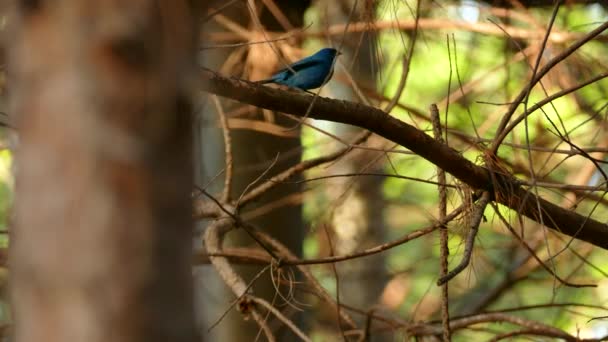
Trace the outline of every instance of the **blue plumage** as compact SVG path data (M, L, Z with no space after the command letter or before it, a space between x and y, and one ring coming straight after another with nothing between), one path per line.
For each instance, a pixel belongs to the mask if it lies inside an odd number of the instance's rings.
M325 48L312 55L290 65L290 68L286 68L279 71L274 75L271 78L256 82L261 84L274 83L304 90L319 88L331 78L333 74L333 68L334 60L340 53L336 50L332 48Z

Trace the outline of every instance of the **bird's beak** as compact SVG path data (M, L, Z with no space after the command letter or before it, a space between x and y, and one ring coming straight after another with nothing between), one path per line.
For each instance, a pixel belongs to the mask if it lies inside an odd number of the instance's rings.
M338 51L336 55L338 56L342 55L342 53Z

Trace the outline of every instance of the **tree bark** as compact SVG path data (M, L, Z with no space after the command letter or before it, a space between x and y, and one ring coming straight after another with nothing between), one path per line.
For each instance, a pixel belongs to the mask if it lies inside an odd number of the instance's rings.
M12 94L11 107L20 136L17 158L16 208L10 248L15 341L198 341L193 319L191 279L191 239L192 229L190 192L192 188L191 111L188 90L193 80L195 42L197 38L196 11L188 1L135 1L63 0L59 1L21 1L16 5L9 59L9 70Z

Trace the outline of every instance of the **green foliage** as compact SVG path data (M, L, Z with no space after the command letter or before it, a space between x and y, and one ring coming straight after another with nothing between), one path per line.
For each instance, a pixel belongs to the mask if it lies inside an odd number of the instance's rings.
M12 185L13 181L12 174L12 153L6 149L1 151L0 152L0 230L5 232L4 233L0 232L0 247L4 248L8 247L8 234L5 233L7 229L8 225L9 210L10 210L12 203Z
M509 40L503 33L494 34L452 29L425 29L420 31L409 70L407 85L398 102L426 114L431 103L439 104L442 123L449 128L448 144L476 163L483 164L485 152L513 98L525 88L532 77L538 49L531 49L541 38ZM526 259L530 252L507 230L492 207L486 208L484 221L480 227L470 266L450 283L451 307L454 313L460 312L494 288L509 281L515 282L486 309L494 310L551 303L598 303L597 298L607 299L605 294L608 253L556 234L502 205L497 205L499 212L524 239L551 271L574 283L603 283L603 292L598 288L577 288L565 286L532 258ZM596 147L605 140L605 119L608 100L608 80L604 79L544 105L531 114L510 133L499 150L500 165L523 181L568 184L574 183L582 169L592 164L587 157L555 153L556 149L577 151L570 144L580 147ZM415 320L420 308L430 302L437 306L440 294L436 285L440 252L437 232L386 251L386 267L395 279L402 277L407 284L406 295L397 310L403 318ZM386 208L383 214L388 227L385 241L391 241L433 222L437 215L437 185L386 176L382 188ZM575 86L604 72L608 47L603 40L589 43L563 61L529 92L525 102L517 107L511 121L552 94ZM394 98L403 74L403 59L412 42L408 32L386 29L380 30L378 36L380 70L377 76L378 87L386 98ZM603 193L577 194L550 187L529 186L530 190L559 205L604 222L608 214ZM606 315L606 311L579 309L585 315L576 315L566 307L545 307L518 311L514 315L552 325L575 335L579 327L589 328L588 317ZM605 19L606 12L599 6L572 5L560 11L552 31L563 33L587 32ZM437 168L419 156L388 153L381 167L386 174L397 174L422 180L437 181ZM384 0L377 5L377 21L412 20L413 1ZM465 219L450 224L450 270L460 262L469 228ZM424 17L448 21L473 20L475 15L450 2L444 6L424 7ZM315 222L327 210L330 200L323 191L317 191L305 205L306 219ZM487 339L518 328L508 324L491 324L488 331L460 332L454 341ZM305 160L327 153L327 146L316 132L304 130ZM516 18L510 20L481 11L478 22L487 24L490 17L496 27L510 26L531 32L531 23ZM390 114L432 134L430 121L397 106ZM545 48L540 63L540 68L575 41L570 39L565 42L551 41ZM550 7L526 11L527 18L546 28L551 12ZM335 293L335 280L329 268L314 268L328 292ZM453 210L472 189L449 190L449 207ZM306 256L312 257L321 251L314 238L305 243ZM519 275L517 267L530 271L522 281L508 280ZM468 143L462 136L483 140L476 144ZM310 177L321 175L324 171L310 172ZM439 314L437 309L431 317L437 319ZM606 160L604 153L594 157Z

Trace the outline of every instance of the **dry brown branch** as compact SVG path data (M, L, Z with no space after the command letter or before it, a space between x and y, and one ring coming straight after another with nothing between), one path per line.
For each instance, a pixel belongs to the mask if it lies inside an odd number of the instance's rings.
M593 30L581 37L566 49L554 57L535 73L530 81L522 91L515 97L501 121L497 130L497 136L490 149L493 154L496 154L500 145L504 139L504 132L512 116L519 106L527 97L534 86L554 67L580 48L582 46L599 35L608 28L608 23L607 21Z
M449 305L448 284L445 282L437 282L441 289L442 295L441 312L443 332L443 342L449 342L451 339L451 334L449 324L450 319L449 314ZM440 229L440 280L446 277L448 272L448 259L449 255L448 238L449 240L447 225L442 225ZM444 223L447 213L447 191L446 186L447 182L445 173L441 168L437 168L437 175L439 186L439 221ZM430 115L433 126L433 133L436 140L440 143L444 143L442 136L442 131L438 108L436 104L430 105Z
M331 264L375 254L379 253L403 244L428 234L439 228L440 224L436 224L407 234L396 240L364 250L364 251L357 252L346 255L331 256L323 258L308 259L302 260L285 260L280 263L286 265L301 265L324 264L326 263ZM448 218L455 218L460 212L457 208Z
M356 328L354 321L344 310L341 310L335 301L319 283L317 279L312 274L304 265L297 265L298 268L312 286L315 291L315 293L335 310L339 312L340 318L343 321L351 328ZM255 231L258 238L274 248L283 258L279 260L284 264L287 263L283 260L298 260L298 258L282 244L275 239L260 231Z
M230 196L232 185L233 169L233 165L232 146L229 127L227 118L217 96L212 96L212 99L216 108L218 114L222 129L224 142L225 154L225 178L223 190L220 200L222 203L226 203L230 200Z
M251 300L255 303L263 307L271 313L287 326L293 332L304 341L307 342L313 341L305 335L296 325L272 305L263 299L251 296Z
M332 162L340 158L352 150L352 146L354 146L362 143L369 138L371 132L361 132L358 136L354 138L352 143L341 149L331 154L302 162L293 166L252 189L243 196L239 202L239 205L242 206L254 200L271 189L294 176L312 168L327 163Z
M547 104L557 99L566 95L574 92L586 86L608 77L608 72L606 72L593 77L588 80L570 88L561 90L556 93L546 97L542 100L530 107L526 109L524 113L521 114L516 118L510 121L510 122L496 139L500 144L512 130L529 116Z
M249 295L250 287L235 270L226 257L219 256L222 252L223 236L233 227L235 223L232 216L225 212L221 217L207 227L204 234L204 245L209 254L209 259L224 282L231 290L237 298L239 311L247 315L251 316L258 325L269 341L274 341L275 339L267 323L253 305L249 304L253 297Z
M450 323L451 330L458 330L468 328L474 325L484 323L510 323L524 328L533 331L535 335L561 338L567 341L581 341L580 339L567 333L562 330L531 320L529 320L514 316L500 313L492 313L488 314L481 314L465 318L457 319L453 319ZM417 325L415 324L408 328L409 333L417 336L432 335L436 335L441 334L441 328L437 326L427 325Z
M448 273L442 276L437 282L438 286L448 282L465 269L469 265L473 250L475 239L486 207L490 201L491 195L487 192L483 192L480 198L474 207L472 215L470 219L470 224L465 243L465 248L463 257L460 263L452 270Z
M234 118L230 118L228 121L228 127L231 129L243 129L256 131L281 137L292 138L299 138L299 133L295 131L288 131L282 126L259 120L242 119Z
M502 174L491 175L489 170L476 165L464 158L456 151L439 143L421 131L395 118L376 108L348 102L318 97L310 117L360 126L401 145L409 149L443 169L475 189L481 189L494 192L496 201L509 207L517 212L538 222L542 222L548 227L564 234L583 240L608 250L608 226L593 219L562 208L528 192L520 186L518 181L510 176ZM205 83L203 87L206 91L264 108L290 113L296 115L303 115L309 111L311 98L307 95L255 85L245 81L225 78L205 69L201 76Z
M496 36L503 36L507 35L513 39L540 40L546 35L546 30L542 29L528 29L501 24L500 28L492 23L480 22L474 23L462 21L445 19L425 18L421 18L418 20L408 20L376 21L371 27L368 22L357 22L348 24L339 24L333 25L322 31L312 32L299 30L288 32L287 36L302 37L323 37L341 35L346 31L348 33L363 32L392 29L407 30L414 30L417 26L419 30L460 30ZM212 33L208 35L210 40L218 42L222 42L233 41L246 38L249 34L225 22L221 23L239 34L225 32L221 33ZM569 32L552 31L548 37L548 40L553 43L563 43L583 38L584 34ZM268 35L272 38L286 36L285 32L269 32ZM593 39L604 41L608 38L604 36L594 36Z
M492 205L496 214L502 222L508 229L517 239L522 245L543 268L553 276L562 284L566 286L573 287L595 287L598 285L592 284L577 284L571 283L563 279L559 276L537 256L533 248L531 248L527 242L520 236L506 219L500 212L497 206L493 202Z

